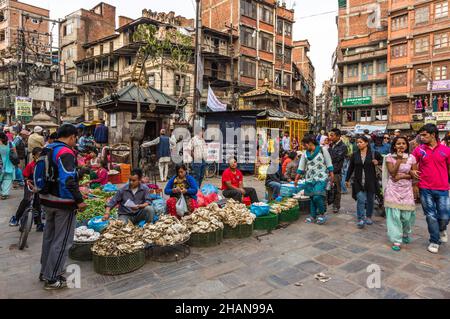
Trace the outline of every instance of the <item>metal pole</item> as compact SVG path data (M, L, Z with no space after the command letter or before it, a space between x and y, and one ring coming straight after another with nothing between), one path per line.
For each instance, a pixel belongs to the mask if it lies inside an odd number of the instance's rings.
M59 19L57 23L58 23L58 62L57 60L58 66L58 70L56 74L57 88L57 124L61 126L61 104L62 92L62 88L61 61L62 54L61 49L61 37L60 33L61 27L61 20ZM52 58L53 56L53 51L52 53Z
M193 103L194 119L194 123L198 110L198 102L199 98L198 93L198 78L199 76L198 71L200 52L200 47L199 49L200 41L200 0L196 0L196 24L195 39L196 37L195 44L195 62L194 85L194 96Z
M230 58L231 81L231 85L232 103L232 110L235 110L236 107L234 78L234 55L233 36L233 23L231 22L229 30L230 36L230 54L231 60Z
M433 100L432 102L433 96L433 60L433 49L432 47L431 57L430 74L430 95L429 106L429 110L428 110L432 115L433 107Z

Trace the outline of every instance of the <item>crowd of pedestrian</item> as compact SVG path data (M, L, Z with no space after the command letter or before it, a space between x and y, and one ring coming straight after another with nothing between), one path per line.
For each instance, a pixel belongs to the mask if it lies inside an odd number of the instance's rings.
M438 253L440 245L448 241L447 230L450 212L449 186L450 176L450 149L448 136L441 141L437 127L432 124L425 124L416 135L404 136L398 129L392 136L385 132L366 132L358 135L334 128L327 133L323 130L319 135L308 134L300 141L286 133L279 139L281 154L273 164L280 169L268 173L265 182L266 189L270 190L273 198L279 197L283 183L290 183L296 186L302 181L305 195L310 197L310 215L305 219L306 223L326 224L329 205L333 214L340 214L342 195L350 191L356 203L356 227L361 228L372 225L376 199L385 212L388 238L392 244L392 249L397 251L410 242L416 215L416 203L420 201L425 215L430 236L428 250L432 253ZM73 237L77 212L86 208L80 188L84 186L94 187L107 184L110 159L101 149L107 145L104 122L98 125L93 134L78 131L72 124L64 124L51 134L37 125L31 132L18 124L4 128L0 135L0 198L6 201L14 184L24 187L24 195L15 214L10 219L10 226L17 226L24 211L31 204L31 197L39 190L39 199L33 201L36 211L45 211L45 227L39 215L36 220L37 230L44 232L43 237L40 280L45 281L45 289L58 289L66 286L63 268ZM177 140L161 129L159 137L142 145L143 148L156 146L161 182L167 182L163 192L169 197L167 203L169 215L177 216L176 205L181 196L185 197L188 215L198 207L197 197L205 174L207 147L202 130L196 133L187 147L193 161L190 166L178 165L170 179L168 166ZM127 182L106 205L105 220L110 218L110 210L118 205L118 218L136 224L143 221L152 223L155 214L149 189L143 181L142 169L133 169ZM228 167L222 174L222 196L245 203L259 202L258 195L239 169L237 159L231 156L228 160ZM55 171L51 179L42 170L38 160L46 157ZM79 184L84 174L90 174L89 183ZM133 202L136 206L125 205L129 201Z

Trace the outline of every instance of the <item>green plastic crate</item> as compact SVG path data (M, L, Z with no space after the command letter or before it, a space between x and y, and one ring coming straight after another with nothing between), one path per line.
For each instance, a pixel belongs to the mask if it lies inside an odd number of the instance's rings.
M251 237L251 236L253 232L253 224L241 224L243 225L238 225L234 228L228 225L225 225L224 229L223 236L224 239L235 238L244 238Z
M299 199L299 210L301 214L305 214L310 215L310 199Z
M298 220L300 217L300 213L299 206L296 206L289 210L283 211L283 212L279 214L279 222L292 222Z
M216 230L218 231L207 233L192 233L190 238L188 242L188 245L195 247L210 247L215 246L219 244L223 241L223 236L224 232L223 229Z
M143 249L137 251L134 253L121 256L110 256L112 257L99 256L93 253L93 263L95 272L104 275L119 275L129 273L134 271L142 267L145 263L145 250Z
M269 213L269 215L264 216L256 218L254 224L254 229L257 230L270 230L275 229L278 225L278 219L279 219L278 215L273 213Z

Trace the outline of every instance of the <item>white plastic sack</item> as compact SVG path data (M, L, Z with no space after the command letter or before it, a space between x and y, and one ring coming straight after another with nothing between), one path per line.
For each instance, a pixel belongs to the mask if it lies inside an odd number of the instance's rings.
M187 204L185 199L183 195L182 195L178 201L177 200L176 207L176 211L178 215L178 216L183 217L188 210Z

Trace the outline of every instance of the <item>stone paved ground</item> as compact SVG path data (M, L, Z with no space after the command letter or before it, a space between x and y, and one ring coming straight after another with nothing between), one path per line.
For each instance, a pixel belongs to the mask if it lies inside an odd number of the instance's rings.
M0 297L5 298L450 298L450 247L443 245L439 255L427 253L427 228L422 212L418 207L418 220L414 231L413 242L400 252L392 252L386 237L385 220L380 217L375 218L375 224L363 230L358 230L354 223L355 204L348 194L343 197L343 213L331 216L327 226L306 225L300 220L259 239L254 237L240 240L225 240L220 246L211 248L193 248L189 257L177 263L159 263L148 260L144 267L131 274L111 277L95 274L91 262L76 262L81 268L82 276L81 288L47 293L38 281L41 235L33 231L29 239L29 248L23 251L17 250L18 233L16 228L10 228L7 224L20 199L21 192L13 191L11 199L0 203ZM368 276L367 267L374 263L381 267L381 289L368 289L366 283ZM325 284L314 279L314 273L323 272L333 278ZM263 197L263 184L252 177L247 177L248 183L256 185L259 195Z

